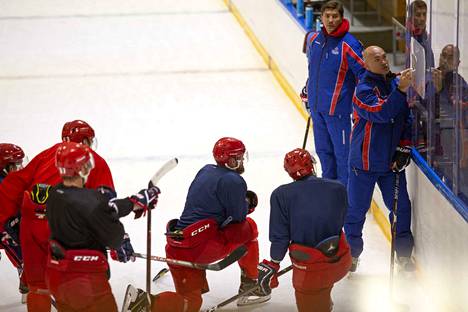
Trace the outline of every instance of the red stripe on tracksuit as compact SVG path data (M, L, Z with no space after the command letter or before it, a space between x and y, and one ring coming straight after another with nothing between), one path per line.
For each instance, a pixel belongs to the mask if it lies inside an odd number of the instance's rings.
M369 153L372 130L372 128L373 122L369 121L368 120L365 126L365 130L363 144L362 151L362 155L363 169L367 171L369 170Z
M309 44L311 44L315 39L318 35L320 33L317 32L313 34L309 41Z
M360 58L356 52L346 43L345 42L342 44L346 44L347 48L347 53L354 59L363 67L365 67L364 61Z
M373 106L366 104L363 102L354 94L353 97L353 103L357 105L359 107L367 111L372 112L378 112L382 110L382 106L386 101L380 98L378 98L378 105Z
M340 96L341 92L348 68L348 64L347 55L351 56L353 58L360 64L364 67L364 62L350 46L346 42L342 42L342 49L341 60L338 75L333 94L332 101L330 106L329 115L334 115L339 96Z
M347 52L346 50L350 47L346 44L343 41L342 46L342 52L340 65L338 73L338 75L333 94L329 112L329 115L334 115L334 113L341 90L343 86L344 81L348 68L348 64L346 56Z

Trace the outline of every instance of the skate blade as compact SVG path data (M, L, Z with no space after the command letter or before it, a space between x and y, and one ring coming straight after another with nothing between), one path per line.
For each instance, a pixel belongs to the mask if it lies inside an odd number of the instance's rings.
M264 296L253 298L247 296L239 298L237 302L237 306L247 306L251 305L258 304L265 302L271 299L271 295L266 295L268 296Z
M136 299L137 295L138 292L136 288L131 285L128 285L126 290L121 312L125 312L129 311L129 307L132 302Z

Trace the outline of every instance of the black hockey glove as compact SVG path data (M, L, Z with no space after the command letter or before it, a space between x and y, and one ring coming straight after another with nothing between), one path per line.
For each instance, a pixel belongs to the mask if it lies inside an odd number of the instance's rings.
M157 186L152 186L147 189L143 189L136 194L131 196L129 199L133 202L134 206L133 210L135 213L135 219L139 218L143 214L149 209L153 209L157 203L158 195L160 194L160 190Z
M278 287L279 284L277 276L277 272L278 272L280 267L279 263L276 263L265 259L257 266L258 270L258 283L264 295L268 295L271 293L271 289Z
M111 188L107 186L100 186L97 188L98 192L99 192L105 196L109 201L117 197L116 191Z
M410 164L411 158L411 147L409 146L397 146L396 151L393 158L392 171L396 173L401 172Z
M256 206L257 208L258 202L258 198L255 192L251 191L252 190L247 190L246 196L246 200L248 205L248 214L249 214L255 211Z
M49 195L49 190L51 186L47 184L35 184L32 189L31 192L31 198L34 203L41 205L45 205Z
M307 86L308 85L304 86L300 94L301 99L304 107L305 109L308 113L310 116L310 109L308 101Z
M113 260L125 263L129 261L130 261L134 262L136 258L133 256L134 250L131 244L129 236L126 232L124 235L124 239L120 247L116 249L112 249L110 253L111 257Z
M20 215L12 218L7 221L4 228L4 232L0 232L0 244L5 250L14 265L18 268L22 266L22 255L19 238L19 229Z
M19 237L20 227L20 223L21 217L22 216L18 215L16 216L11 218L6 222L4 227L4 231L9 234L9 235L19 246L20 240L20 235Z

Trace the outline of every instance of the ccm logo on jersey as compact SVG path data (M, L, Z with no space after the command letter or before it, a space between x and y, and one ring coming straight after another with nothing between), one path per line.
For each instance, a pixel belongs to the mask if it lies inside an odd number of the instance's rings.
M99 256L76 256L72 259L75 261L91 262L92 261L99 261Z
M202 232L210 227L210 224L205 224L207 225L204 225L201 227L191 232L191 236L194 236Z

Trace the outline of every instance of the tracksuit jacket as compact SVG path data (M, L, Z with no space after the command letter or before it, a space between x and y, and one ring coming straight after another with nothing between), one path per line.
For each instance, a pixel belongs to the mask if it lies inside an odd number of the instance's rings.
M397 88L398 79L393 73L386 77L366 71L362 80L358 85L353 100L354 113L353 116L353 125L351 137L349 161L350 169L357 168L365 171L378 172L386 172L390 170L392 159L398 144L403 146L411 144L411 123L410 114L406 99L406 95Z
M379 186L387 209L392 210L396 178L391 169L391 164L397 145L410 145L410 116L405 94L397 89L398 78L391 74L385 77L367 71L357 87L353 99L354 115L354 122L350 146L348 191L349 205L344 227L353 257L359 257L363 249L362 231L366 214L370 206L375 184ZM395 244L395 248L398 256L410 257L414 243L411 231L411 205L407 191L405 172L399 173L399 190ZM394 215L390 214L390 223Z
M362 44L352 35L348 32L349 24L347 20L343 18L343 22L338 31L338 35L336 31L328 35L323 27L321 32L312 32L307 35L305 45L305 52L308 59L308 68L309 76L307 84L308 98L309 106L311 110L329 114L330 115L340 115L351 114L352 108L351 102L354 90L357 82L356 77L360 77L363 73L362 48Z

